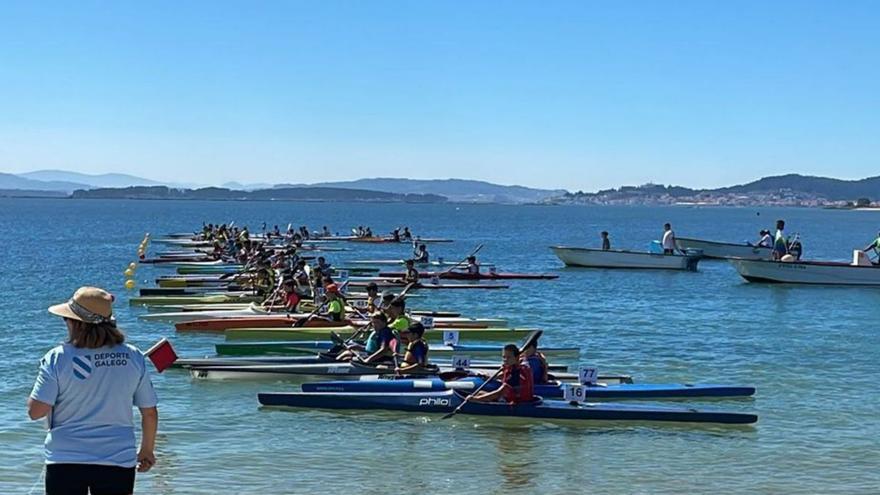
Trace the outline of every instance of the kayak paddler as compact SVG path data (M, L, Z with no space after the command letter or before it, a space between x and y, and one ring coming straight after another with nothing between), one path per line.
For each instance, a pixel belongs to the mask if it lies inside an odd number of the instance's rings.
M395 228L392 232L392 241L395 242L399 242L401 241L400 230L399 228Z
M425 330L424 326L420 323L413 323L405 330L400 332L402 343L406 345L403 355L403 362L394 370L399 373L405 373L417 371L425 368L428 364L428 354L429 348L427 343L423 338Z
M493 402L501 400L513 404L534 401L533 388L533 377L532 372L527 365L522 364L520 360L520 352L516 344L506 344L503 349L502 357L503 361L501 383L499 388L490 392L483 391L473 396L470 400L481 402Z
M381 309L382 305L382 297L379 295L378 286L375 282L371 282L366 286L367 300L367 313L371 314Z
M408 241L412 239L412 235L410 231L408 226L403 227L403 231L402 235L403 239Z
M327 298L327 312L325 316L329 321L340 322L345 319L345 304L339 293L339 287L334 283L326 285L325 291Z
M418 284L419 282L420 276L418 271L415 267L415 263L412 259L408 259L405 263L406 271L403 279L403 283L408 284Z
M413 252L414 257L413 258L415 262L421 263L425 263L429 262L429 255L426 244L423 243L417 246L419 247Z
M467 257L467 273L471 275L480 275L480 266L477 261L476 255L472 255Z
M371 321L373 328L364 345L354 344L350 345L347 350L339 354L336 360L343 361L355 361L365 363L374 363L391 360L394 356L393 348L392 344L395 339L394 333L387 324L387 316L380 311L371 315Z
M390 322L390 327L398 333L407 329L412 323L405 313L405 300L395 298L389 305L385 312Z
M523 351L521 355L521 362L529 367L532 373L533 384L545 384L549 382L548 370L548 366L546 358L543 354L538 351L538 339L534 339Z
M296 284L294 280L285 280L284 285L284 300L285 308L288 313L296 313L299 304L302 298L296 290Z

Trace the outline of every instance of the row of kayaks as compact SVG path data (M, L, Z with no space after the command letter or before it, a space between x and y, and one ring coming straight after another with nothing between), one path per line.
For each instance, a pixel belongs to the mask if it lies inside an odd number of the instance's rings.
M501 355L502 343L517 341L533 334L531 329L508 328L506 320L498 318L473 318L430 312L433 327L424 333L430 343L430 355L437 365L414 375L397 376L394 366L337 361L334 356L342 339L351 338L366 321L357 316L340 323L308 318L306 313L286 314L248 303L258 299L227 279L241 269L241 265L187 259L186 252L174 251L159 266L176 267L178 275L157 278L158 289L145 289L131 304L147 306L152 312L141 317L150 320L173 322L178 332L213 332L224 335L226 340L215 344L215 357L179 360L195 380L291 380L301 384L296 392L261 392L257 400L266 407L390 410L425 413L448 413L459 406L462 414L554 420L711 422L743 425L757 421L755 414L698 409L678 405L622 404L595 401L752 397L756 390L752 387L706 384L635 384L629 375L605 373L593 384L578 386L587 393L578 400L563 400L580 378L559 364L550 367L552 381L535 386L535 401L513 404L466 402L467 395L482 387L487 391L500 386L473 372L492 373L500 364L488 361ZM458 271L445 271L457 264L440 260L420 265L424 288L503 288L502 284L455 284L445 280L478 281L557 278L556 274L534 274L496 271L488 264L481 265L491 271L473 275ZM350 268L348 287L356 289L373 282L382 287L403 287L396 280L404 275L396 268L385 271L381 268L404 264L404 259L346 261ZM553 362L576 361L581 356L579 347L541 345L541 352ZM452 365L464 356L473 361L468 371ZM301 310L310 311L310 301L301 303ZM352 301L364 295L349 294ZM194 247L180 242L181 249Z

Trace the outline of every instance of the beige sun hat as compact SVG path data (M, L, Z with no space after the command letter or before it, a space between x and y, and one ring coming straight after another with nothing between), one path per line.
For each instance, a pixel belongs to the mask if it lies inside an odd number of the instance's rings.
M103 323L112 321L112 304L114 300L114 296L105 290L99 288L86 286L78 289L69 301L49 307L48 311L53 314L64 318L68 318L88 323Z

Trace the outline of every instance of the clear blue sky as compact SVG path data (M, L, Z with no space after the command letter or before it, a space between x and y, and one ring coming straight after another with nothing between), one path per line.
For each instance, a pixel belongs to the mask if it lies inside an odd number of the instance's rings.
M226 181L307 182L377 176L484 179L501 183L586 190L647 182L716 187L787 171L854 179L880 173L880 2L738 1L611 2L363 1L295 2L3 2L0 6L0 172L56 168L92 173L119 171L158 179L215 183Z

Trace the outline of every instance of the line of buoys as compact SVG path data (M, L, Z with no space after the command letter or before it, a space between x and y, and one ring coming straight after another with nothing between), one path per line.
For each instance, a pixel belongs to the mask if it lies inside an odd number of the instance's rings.
M124 275L125 279L124 286L126 289L131 290L135 288L136 284L134 277L137 267L137 262L131 262L124 271ZM150 241L150 234L146 233L139 245L137 251L137 255L139 260L145 259L146 250Z

